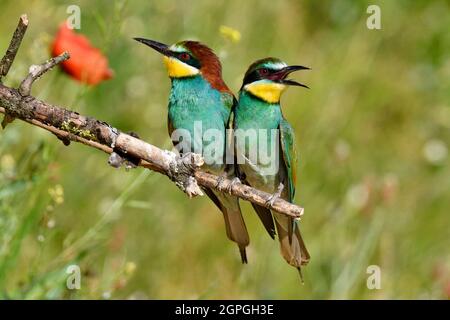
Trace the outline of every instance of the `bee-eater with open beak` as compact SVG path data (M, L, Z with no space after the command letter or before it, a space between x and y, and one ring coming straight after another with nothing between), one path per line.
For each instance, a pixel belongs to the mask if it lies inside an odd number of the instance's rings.
M184 152L193 152L197 150L207 150L210 145L211 141L199 135L198 130L200 124L203 133L209 130L220 133L223 148L221 153L212 152L207 154L203 153L205 164L202 168L219 176L233 177L234 171L233 164L229 165L225 163L226 154L225 150L227 143L225 139L232 107L235 105L235 97L222 79L222 67L218 58L210 48L196 41L183 41L170 46L151 40L140 38L134 39L152 48L162 54L171 82L171 89L168 110L168 119L169 135L173 136L175 130L187 131L193 139L190 143L190 149ZM246 247L249 243L249 238L245 223L243 219L237 198L225 193L221 193L210 189L203 189L223 213L228 238L238 244L243 264L247 262ZM178 142L173 140L174 144Z
M238 161L239 176L249 185L256 188L274 194L270 202L280 197L290 202L294 200L296 179L296 158L295 139L293 129L283 116L280 104L280 98L284 90L289 86L307 86L286 78L293 71L308 69L302 66L290 66L278 59L272 58L266 58L255 62L249 68L245 75L239 95L239 102L234 112L235 145ZM300 233L299 226L294 219L257 205L252 205L272 238L277 232L282 255L287 262L298 269L301 275L300 267L306 265L310 258ZM261 162L261 153L270 150L276 150L272 161ZM249 134L246 139L238 139L239 131L247 132L253 130L254 134ZM257 157L252 157L252 148L256 148ZM277 135L271 135L274 131Z

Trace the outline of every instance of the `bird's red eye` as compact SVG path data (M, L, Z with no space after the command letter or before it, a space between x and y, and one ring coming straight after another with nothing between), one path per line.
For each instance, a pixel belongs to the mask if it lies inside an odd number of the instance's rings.
M268 74L269 72L269 70L267 68L263 68L259 70L260 75L263 75L264 76Z
M190 59L190 55L187 53L181 53L179 57L180 57L181 60L186 61Z

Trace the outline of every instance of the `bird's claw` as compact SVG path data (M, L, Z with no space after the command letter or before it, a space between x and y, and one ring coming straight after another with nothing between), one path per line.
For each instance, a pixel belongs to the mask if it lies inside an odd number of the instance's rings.
M232 193L232 189L237 183L241 183L241 181L238 177L234 177L231 181L226 188L227 192L231 195Z
M227 190L227 186L223 184L226 179L223 175L219 175L218 177L216 186L218 190L222 192L226 190Z
M232 189L237 183L241 183L241 181L238 177L234 177L229 183L225 182L227 180L226 176L222 175L218 176L218 177L216 186L218 190L222 192L226 192L231 195L232 193Z
M282 192L284 188L284 185L281 183L280 183L276 192L270 196L266 202L266 207L270 209L272 208L275 202L278 198L280 198Z

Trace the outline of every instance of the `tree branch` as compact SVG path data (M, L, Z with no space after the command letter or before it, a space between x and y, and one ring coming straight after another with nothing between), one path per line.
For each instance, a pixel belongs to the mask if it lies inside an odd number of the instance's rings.
M19 89L10 88L0 83L0 113L14 117L44 129L54 134L68 146L72 140L100 150L111 155L109 161L111 165L115 166L118 159L127 161L131 158L136 159L138 165L168 176L181 189L190 196L203 195L200 187L214 189L220 192L225 192L223 186L229 186L229 191L232 195L262 206L267 206L271 209L291 217L298 218L303 214L303 208L279 198L272 204L268 205L271 194L250 187L241 183L234 183L228 179L222 179L212 174L200 170L204 160L200 155L189 153L181 157L170 151L160 149L146 142L131 135L121 132L107 123L93 118L82 115L64 108L49 104L30 95L31 87L34 81L60 62L69 58L68 53L51 59L41 65L31 67L28 75L21 84ZM0 70L8 70L14 59L15 54L3 58L0 64ZM17 53L18 46L11 44L9 48L14 47ZM17 41L15 35L11 42ZM222 187L218 188L219 182Z
M5 54L0 63L0 83L3 76L7 75L12 64L14 60L28 26L28 18L25 14L20 17L18 25L14 33L9 46Z
M40 65L33 65L30 67L28 76L23 80L19 87L19 92L22 96L26 96L30 95L31 91L31 87L35 80L42 76L43 74L51 69L58 64L70 58L69 54L65 51L64 53L56 57L50 59L44 63Z

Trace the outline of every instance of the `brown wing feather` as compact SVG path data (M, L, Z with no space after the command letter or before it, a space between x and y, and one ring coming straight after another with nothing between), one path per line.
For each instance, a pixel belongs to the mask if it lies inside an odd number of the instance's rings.
M242 263L247 263L246 247L249 243L249 237L247 229L239 206L238 199L234 197L227 195L223 195L224 199L222 200L227 202L226 207L222 202L212 190L207 188L203 188L205 192L208 196L216 205L220 209L223 214L226 230L227 237L231 240L237 243L240 251Z

